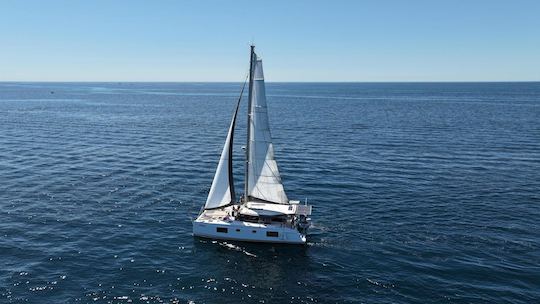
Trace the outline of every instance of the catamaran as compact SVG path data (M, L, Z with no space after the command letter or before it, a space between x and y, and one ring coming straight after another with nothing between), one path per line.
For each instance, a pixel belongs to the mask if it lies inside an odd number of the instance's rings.
M240 103L244 87L242 89L232 119L220 158L206 202L198 216L193 222L193 235L200 237L214 239L259 242L306 244L306 234L311 222L310 217L312 210L312 206L306 204L300 204L299 200L289 200L285 192L274 154L274 148L272 143L268 117L262 61L256 54L252 44L250 55L248 105L247 142L245 148L245 166L244 193L238 201L236 197L233 172L233 142L235 126Z

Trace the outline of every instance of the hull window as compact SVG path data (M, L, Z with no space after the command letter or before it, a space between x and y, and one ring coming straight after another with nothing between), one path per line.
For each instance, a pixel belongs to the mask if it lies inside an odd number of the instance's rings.
M218 227L217 226L216 231L219 233L228 233L228 228Z
M268 231L270 232L266 232L266 236L269 237L278 237L278 232Z

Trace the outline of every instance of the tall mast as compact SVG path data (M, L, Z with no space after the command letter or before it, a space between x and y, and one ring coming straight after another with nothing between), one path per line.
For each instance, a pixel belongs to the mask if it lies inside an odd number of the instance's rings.
M251 44L250 49L250 60L249 83L248 101L247 132L246 150L245 169L245 180L244 199L244 203L248 203L248 197L249 165L250 141L251 129L251 120L252 102L253 80L254 64L254 59L255 55L254 50L255 46Z

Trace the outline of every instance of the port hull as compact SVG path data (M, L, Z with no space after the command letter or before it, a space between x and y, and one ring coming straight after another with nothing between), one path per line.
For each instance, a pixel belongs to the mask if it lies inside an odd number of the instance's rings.
M306 244L306 237L297 230L293 228L282 225L255 223L246 222L234 220L202 220L199 218L193 222L193 232L194 236L212 239L251 242L276 243L295 244Z

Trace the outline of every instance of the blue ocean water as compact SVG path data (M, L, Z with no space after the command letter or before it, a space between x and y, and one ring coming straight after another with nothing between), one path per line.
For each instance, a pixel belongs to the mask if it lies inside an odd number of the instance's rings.
M527 303L540 302L540 83L267 83L270 119L278 161L289 198L307 200L315 206L308 246L261 245L205 241L191 236L191 222L205 201L241 84L227 83L0 83L0 303L475 303ZM242 188L242 151L245 135L245 112L241 113L236 140L236 173L238 193Z

